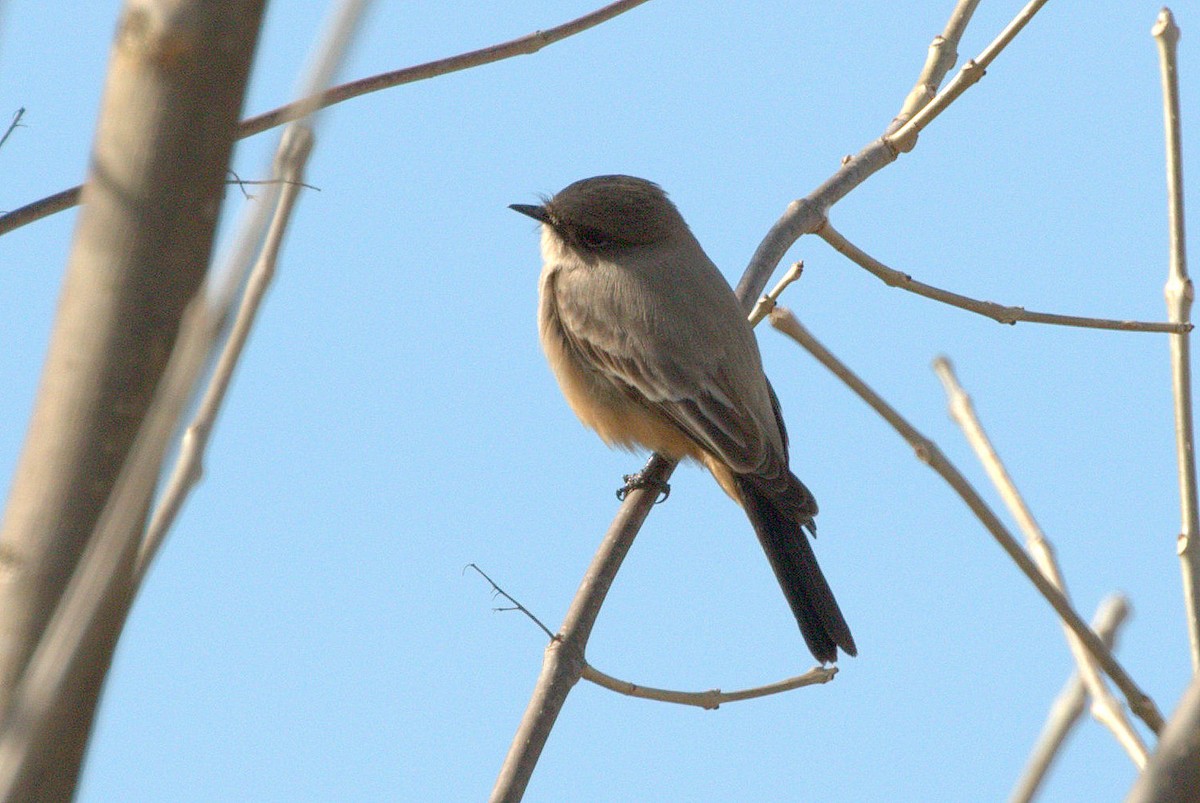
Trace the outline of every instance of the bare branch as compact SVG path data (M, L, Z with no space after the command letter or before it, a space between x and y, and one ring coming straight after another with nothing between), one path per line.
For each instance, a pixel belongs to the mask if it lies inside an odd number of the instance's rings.
M52 711L64 698L68 683L81 671L81 658L106 602L129 586L128 561L139 539L147 501L151 497L163 456L206 357L205 341L214 336L219 325L201 299L190 304L174 354L125 464L84 553L11 696L0 734L0 801L38 799L30 790L41 789L28 766L38 759L39 744L55 737L50 731Z
M306 114L365 94L447 74L518 56L536 53L545 47L605 22L649 0L619 0L566 23L495 45L422 64L349 82L245 120L239 124L237 139L245 138L297 119ZM76 186L39 200L0 216L0 235L79 204L80 187Z
M960 71L935 98L923 107L905 124L893 132L885 135L884 140L898 152L906 152L912 149L919 133L970 87L981 79L992 62L1045 4L1048 0L1033 0L1026 5L1000 34L974 59L967 62Z
M1126 697L1131 709L1157 734L1162 728L1163 720L1154 703L1134 682L1116 659L1063 596L1045 577L971 485L933 442L918 431L812 336L786 308L778 307L769 315L772 326L791 337L846 384L900 433L913 448L918 458L936 471L968 505L1003 549L1050 604Z
M585 661L581 677L602 687L621 694L638 698L699 707L711 710L718 708L721 704L781 693L805 686L829 682L837 673L837 667L817 666L804 674L762 686L731 692L722 692L718 689L701 692L687 692L654 688L618 679L603 672ZM496 608L497 611L517 611L523 614L540 628L552 642L560 639L538 617L501 587L475 563L470 563L463 569L471 568L485 579L495 593L512 603L512 608Z
M588 613L588 618L577 619L584 628L577 634L564 627L560 634L563 640L549 644L539 679L492 793L491 801L515 801L521 798L541 751L569 689L582 674L586 665L583 654L587 636L608 585L653 503L655 494L638 491L627 496L587 574L600 574L610 579L600 588L590 588L587 576L571 607ZM826 221L826 211L866 178L897 158L897 151L881 138L844 163L841 169L806 198L793 202L756 250L735 291L745 312L750 317L771 275L788 248L805 232L813 231ZM642 474L653 480L666 482L675 464L655 454ZM970 17L959 3L948 25L956 41ZM934 67L922 72L923 80L930 81L943 66L941 61ZM767 299L766 306L774 305L773 299Z
M516 610L522 613L537 625L547 636L552 641L558 637L535 615L531 611L509 594L501 587L475 563L470 563L463 569L469 568L473 569L489 583L495 593L502 596L513 604L514 608L510 609L496 609L500 610Z
M1156 41L1160 65L1165 128L1169 245L1169 274L1164 289L1169 319L1174 322L1189 323L1195 288L1187 273L1181 133L1177 64L1177 48L1180 32L1169 9L1163 8L1150 32ZM1180 557L1193 672L1200 673L1200 531L1198 513L1191 378L1190 339L1185 333L1170 337L1170 355L1181 513L1181 529L1177 542L1177 551Z
M583 673L585 665L584 652L591 631L611 584L639 529L657 500L657 487L633 489L628 493L584 577L559 632L559 637L547 646L541 674L491 794L491 801L517 801L521 798L567 694ZM675 465L672 461L655 454L642 473L649 479L666 481Z
M799 279L802 274L804 265L801 260L792 265L772 290L757 301L748 317L752 326L756 326L775 307L778 299L784 290L791 284Z
M1000 323L1013 325L1020 321L1098 329L1164 333L1186 333L1192 329L1191 323L1125 321L1032 312L1021 307L1001 305L993 302L978 300L929 285L913 279L911 275L891 268L875 259L849 241L827 222L815 233L836 250L887 284L921 296L987 317Z
M959 425L1000 495L1026 537L1026 545L1042 574L1061 592L1064 600L1070 599L1051 543L1045 536L994 448L975 412L970 398L960 384L948 359L939 356L934 363L934 368L942 382L948 398L951 416ZM1097 667L1084 647L1064 622L1067 642L1092 701L1092 715L1110 730L1139 769L1145 766L1147 755L1145 746L1125 715L1120 705L1105 685Z
M934 98L946 74L952 69L958 58L957 46L980 0L958 0L943 32L934 38L930 46L925 65L914 87L906 98L900 111L887 128L885 133L892 133L901 127Z
M899 129L867 145L857 154L844 161L840 169L809 195L789 204L784 214L773 226L756 250L737 287L738 294L747 312L765 287L775 269L786 253L801 236L818 231L827 221L829 209L873 174L897 159L899 154L915 147L917 133L983 75L978 65L987 66L1046 1L1041 0L1029 4L982 54L963 68L973 79L969 82L960 73L943 92L918 111ZM956 42L970 17L959 2L947 27ZM936 71L953 66L941 59L920 81L941 80ZM923 95L910 94L905 105L918 102ZM3 221L0 217L0 234Z
M1032 751L1026 767L1010 797L1010 803L1029 803L1036 794L1067 737L1082 715L1087 697L1087 691L1077 671L1067 682L1052 704L1047 720ZM1093 628L1104 644L1110 648L1114 648L1117 632L1129 613L1128 601L1121 594L1105 598L1093 619Z
M303 183L304 169L313 146L312 132L307 126L298 124L284 133L276 158L276 173L281 180L281 189L259 258L245 285L241 301L233 325L193 419L184 432L175 464L165 489L158 500L142 541L134 568L134 587L140 585L188 496L203 474L203 456L233 375L274 275L283 239Z
M771 684L732 692L722 692L717 689L701 692L688 692L660 689L635 684L612 677L596 669L589 664L585 666L582 677L600 686L624 695L651 700L699 707L708 710L716 709L722 704L777 694L807 686L826 683L832 680L838 671L836 666L815 666L804 674Z
M0 540L6 568L0 580L0 603L5 626L0 632L0 710L11 713L18 684L31 689L30 661L56 611L123 472L179 334L181 320L207 269L239 109L261 18L262 0L241 0L221 5L176 1L127 4L117 29L86 185L87 204L80 213L34 412L12 487ZM90 726L91 717L132 592L129 582L134 550L121 555L119 581L110 586L78 653L68 693L56 699L51 722L37 721L28 739L16 788L45 799L70 799ZM142 499L134 531L140 534L147 499Z

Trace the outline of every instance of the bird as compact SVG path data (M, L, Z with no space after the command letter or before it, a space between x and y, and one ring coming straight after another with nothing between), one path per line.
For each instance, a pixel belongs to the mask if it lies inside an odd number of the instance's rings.
M538 329L542 347L563 394L578 418L611 447L648 449L673 460L691 459L705 465L726 493L742 506L759 540L811 653L821 663L836 662L839 648L851 657L858 653L853 636L817 560L806 530L815 535L816 498L789 468L788 439L777 396L766 377L754 333L732 289L660 186L646 179L624 175L602 175L576 181L539 204L512 204L510 208L541 223L542 270L539 278ZM628 475L626 489L645 485L644 476Z

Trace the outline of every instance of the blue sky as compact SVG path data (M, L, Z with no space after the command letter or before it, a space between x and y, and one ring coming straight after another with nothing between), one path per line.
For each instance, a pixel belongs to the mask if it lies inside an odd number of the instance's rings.
M495 613L487 584L461 569L473 561L554 628L618 505L612 491L643 458L609 450L578 424L560 397L535 341L537 229L506 208L595 173L627 172L660 182L732 283L789 200L805 195L884 129L910 88L953 2L731 3L654 0L612 22L535 54L346 102L324 116L304 195L274 285L214 436L205 474L134 607L106 692L79 800L479 800L488 793L539 670L545 637L520 615ZM705 712L620 697L584 683L573 690L532 781L527 800L997 799L1007 794L1072 663L1053 614L955 496L878 417L790 341L764 326L758 337L792 437L794 469L821 501L819 557L861 648L831 684ZM1166 261L1162 118L1152 3L1100 0L1087 5L1051 1L977 85L924 133L917 147L834 207L830 218L844 235L889 265L956 292L1044 311L1160 321ZM1115 589L1130 595L1134 610L1118 651L1128 670L1168 714L1190 676L1175 537L1179 526L1166 337L996 323L885 287L812 237L788 253L808 266L783 303L999 502L950 419L930 359L947 353L1057 554L1084 617ZM641 684L694 690L758 685L807 670L812 663L743 514L698 467L677 471L670 501L654 510L614 586L587 651L598 669ZM0 29L0 117L25 106L25 124L0 151L0 209L13 209L82 179L118 3L9 0ZM75 215L67 212L0 238L0 475L11 476L35 390ZM590 2L376 4L344 77L361 77L509 39L586 13ZM252 115L287 101L322 21L318 4L275 4L269 11L245 112ZM1115 799L1129 788L1134 768L1105 730L1089 720L1076 732L1047 787L1044 801ZM1184 144L1196 150L1199 16L1180 5ZM983 2L961 46L964 59L984 48L1022 3ZM242 177L262 177L276 132L240 143L234 167ZM228 219L245 204L231 188Z

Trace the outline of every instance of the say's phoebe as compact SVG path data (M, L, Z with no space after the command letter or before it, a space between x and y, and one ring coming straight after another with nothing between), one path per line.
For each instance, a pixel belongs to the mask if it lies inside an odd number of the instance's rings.
M510 208L540 221L543 268L540 278L539 325L541 343L564 394L577 416L609 445L631 448L641 446L676 460L690 457L706 465L721 486L746 511L811 651L819 662L836 662L838 647L853 657L856 645L803 529L815 530L816 500L789 468L787 436L777 398L764 373L754 334L732 290L660 187L644 179L611 174L577 181L540 205L514 205Z

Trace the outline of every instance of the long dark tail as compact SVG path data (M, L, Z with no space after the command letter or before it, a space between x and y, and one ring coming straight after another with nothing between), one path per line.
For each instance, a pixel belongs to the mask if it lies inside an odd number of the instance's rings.
M853 637L818 563L803 526L811 523L817 506L811 494L794 475L790 475L787 490L781 494L780 481L769 482L753 476L736 476L735 481L742 496L743 505L796 619L808 647L818 662L836 662L838 647L851 656L858 654Z

